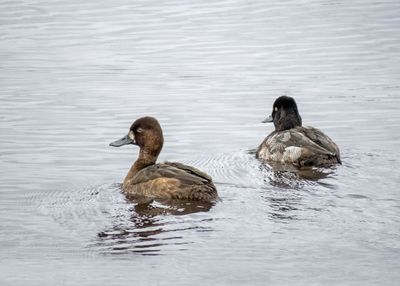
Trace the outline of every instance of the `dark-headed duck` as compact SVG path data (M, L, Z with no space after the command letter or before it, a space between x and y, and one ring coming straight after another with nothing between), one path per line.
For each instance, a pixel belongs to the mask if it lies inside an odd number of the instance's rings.
M129 144L137 145L140 149L138 158L130 169L123 182L123 191L129 197L135 198L158 199L164 200L177 199L205 201L215 201L218 197L216 188L212 181L211 177L199 170L193 167L179 163L171 162L160 163L156 164L157 159L163 146L163 135L161 127L158 121L152 117L143 117L136 120L131 126L128 134L119 140L110 143L110 146L118 147Z
M272 114L262 122L273 122L276 130L267 136L258 148L256 154L257 158L268 161L293 164L298 167L309 166L326 166L341 163L339 148L330 138L321 131L313 127L303 127L301 117L299 114L295 100L291 97L285 96L281 96L274 101Z

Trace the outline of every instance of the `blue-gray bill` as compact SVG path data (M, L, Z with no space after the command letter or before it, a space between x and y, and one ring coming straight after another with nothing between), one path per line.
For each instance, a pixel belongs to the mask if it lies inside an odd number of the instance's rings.
M267 118L262 121L262 123L266 123L273 122L273 119L272 115L269 115Z
M129 139L129 135L127 135L125 136L120 139L110 143L109 145L115 147L120 147L124 145L133 144L134 144L134 142L130 137Z

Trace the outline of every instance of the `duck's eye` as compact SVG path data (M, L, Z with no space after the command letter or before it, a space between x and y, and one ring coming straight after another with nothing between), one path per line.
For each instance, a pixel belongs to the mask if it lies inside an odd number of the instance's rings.
M142 133L143 131L143 129L139 127L136 131L138 133Z
M132 130L130 130L128 134L128 137L132 140L134 140L134 135Z
M275 112L279 110L278 109L276 106L274 109Z

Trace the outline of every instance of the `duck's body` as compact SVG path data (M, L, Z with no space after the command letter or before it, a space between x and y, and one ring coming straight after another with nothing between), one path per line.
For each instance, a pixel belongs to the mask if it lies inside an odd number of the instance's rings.
M136 197L148 197L162 199L179 199L203 201L211 201L217 199L217 193L210 176L193 167L179 163L171 162L165 162L151 165L138 171L132 178L128 178L124 180L123 189L126 194Z
M311 166L326 166L340 163L340 152L338 146L328 136L318 129L313 127L303 127L301 118L297 110L297 106L293 98L285 96L281 96L275 101L272 115L264 122L274 122L275 127L275 131L268 135L258 148L256 154L257 158L267 161L292 164L298 167Z
M163 143L163 139L161 127L156 119L151 117L144 117L137 120L132 124L129 134L121 139L110 144L117 147L128 144L134 144L140 147L139 157L132 166L124 180L123 185L123 191L128 197L166 200L173 199L205 201L213 201L218 198L217 191L210 176L193 167L179 163L166 162L156 164L156 160L161 150Z
M307 166L320 166L336 164L340 162L339 150L336 144L327 136L319 130L313 127L297 127L283 131L275 131L268 135L258 148L256 157L269 161L284 163L289 163L300 167Z

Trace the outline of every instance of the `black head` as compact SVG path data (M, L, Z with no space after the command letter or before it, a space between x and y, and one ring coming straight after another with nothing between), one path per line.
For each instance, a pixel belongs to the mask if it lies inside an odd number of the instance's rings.
M274 101L273 107L272 114L266 119L262 122L274 122L275 130L277 131L281 131L293 128L298 126L302 126L302 120L299 114L295 100L291 97L287 96L280 96Z
M161 151L163 144L163 135L161 127L159 123L155 118L147 116L137 119L131 126L129 131L127 135L120 139L109 144L111 145L109 146L118 147L129 144L133 144L138 146L142 149L144 149L148 152L157 154Z

